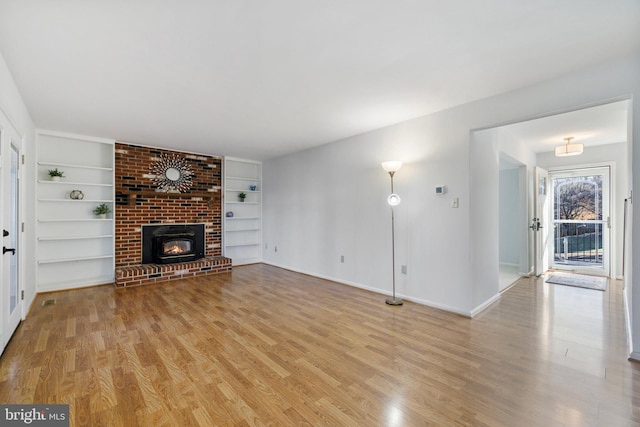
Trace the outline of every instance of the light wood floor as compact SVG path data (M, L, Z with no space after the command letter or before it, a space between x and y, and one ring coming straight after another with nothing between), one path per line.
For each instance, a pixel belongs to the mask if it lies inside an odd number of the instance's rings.
M523 279L503 294L500 301L472 320L416 304L393 307L385 305L384 296L264 265L235 267L233 273L128 289L101 287L39 295L37 304L19 328L0 361L0 403L69 403L72 425L110 426L265 425L416 426L421 425L525 426L590 425L623 426L640 424L640 365L628 361L621 291L616 283L605 292L545 284L539 279ZM56 305L40 306L43 299L57 298Z

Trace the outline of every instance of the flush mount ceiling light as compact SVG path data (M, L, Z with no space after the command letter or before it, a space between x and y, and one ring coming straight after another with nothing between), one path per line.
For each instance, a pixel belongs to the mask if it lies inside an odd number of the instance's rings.
M560 157L569 156L573 156L582 154L584 150L584 144L571 144L571 140L575 138L572 137L564 138L566 144L559 146L555 148L555 156Z

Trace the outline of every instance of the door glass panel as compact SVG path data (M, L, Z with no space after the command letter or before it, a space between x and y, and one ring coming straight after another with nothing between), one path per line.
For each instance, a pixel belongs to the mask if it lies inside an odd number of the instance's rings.
M554 225L554 263L575 266L604 267L603 252L603 175L591 175L587 176L563 177L553 178L553 187L554 201L553 205Z
M556 202L554 206L554 219L561 220L602 220L602 175L595 175L593 176L554 178L554 194Z
M10 248L16 248L15 255L5 255L10 257L10 303L9 312L13 313L18 304L18 240L19 231L18 228L18 208L19 204L18 195L18 189L19 183L18 176L18 163L19 155L16 149L12 145L11 156L10 206L10 213L9 236L8 236Z

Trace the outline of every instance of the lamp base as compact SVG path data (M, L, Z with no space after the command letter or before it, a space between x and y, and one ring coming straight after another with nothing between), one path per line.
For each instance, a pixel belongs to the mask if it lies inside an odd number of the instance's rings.
M403 305L403 299L389 298L385 300L386 304L394 306L398 306Z

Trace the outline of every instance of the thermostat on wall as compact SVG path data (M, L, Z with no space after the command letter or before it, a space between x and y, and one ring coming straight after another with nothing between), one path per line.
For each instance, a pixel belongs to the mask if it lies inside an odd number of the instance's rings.
M435 193L438 195L442 195L446 193L446 186L442 185L444 186L436 186L435 189Z

